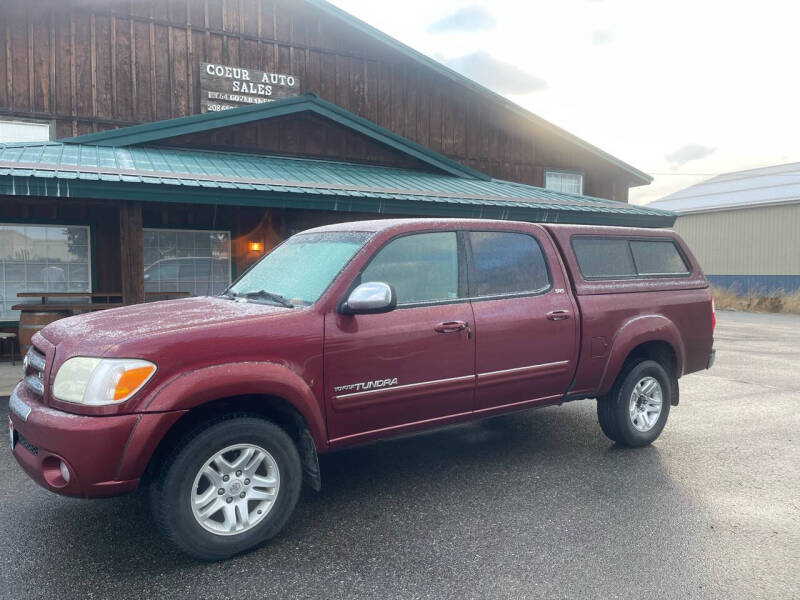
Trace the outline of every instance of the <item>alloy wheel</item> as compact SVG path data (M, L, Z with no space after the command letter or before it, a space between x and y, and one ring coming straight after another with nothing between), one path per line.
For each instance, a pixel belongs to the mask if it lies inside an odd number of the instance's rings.
M629 413L631 422L636 430L640 432L646 432L653 428L657 422L662 411L663 395L662 388L657 379L647 376L638 381L634 387L629 400Z
M250 444L236 444L220 450L207 460L196 475L192 488L190 501L192 513L197 521L204 529L219 535L236 535L248 531L260 523L274 506L280 489L280 474L277 463L270 453L258 446Z

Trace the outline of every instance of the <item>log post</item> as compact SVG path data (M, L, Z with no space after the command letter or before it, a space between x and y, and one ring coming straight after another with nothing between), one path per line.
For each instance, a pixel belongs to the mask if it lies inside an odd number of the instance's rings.
M142 212L140 203L123 201L120 205L120 235L122 292L124 304L133 304L145 302L144 285L143 243Z

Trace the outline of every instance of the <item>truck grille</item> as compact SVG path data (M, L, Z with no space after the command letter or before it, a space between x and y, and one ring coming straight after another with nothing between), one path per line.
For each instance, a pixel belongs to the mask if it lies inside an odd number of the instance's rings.
M45 357L39 350L31 346L26 355L23 361L23 377L25 385L33 392L42 397L44 390Z

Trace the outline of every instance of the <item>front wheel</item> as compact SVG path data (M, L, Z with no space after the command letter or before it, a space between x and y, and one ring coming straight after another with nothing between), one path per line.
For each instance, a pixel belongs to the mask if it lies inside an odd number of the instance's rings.
M666 424L674 391L673 380L661 364L651 360L645 360L629 366L618 378L609 394L597 399L598 418L601 428L607 437L618 443L634 447L648 445L657 439Z
M151 487L151 503L156 521L167 537L187 554L203 560L220 560L250 549L273 537L284 525L293 511L299 497L302 479L301 463L295 444L282 428L264 419L243 415L224 418L205 425L188 436L164 462Z

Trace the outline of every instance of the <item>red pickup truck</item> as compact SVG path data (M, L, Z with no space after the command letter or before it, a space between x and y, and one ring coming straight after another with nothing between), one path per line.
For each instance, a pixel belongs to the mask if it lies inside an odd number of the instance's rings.
M356 222L316 228L293 236L249 269L223 295L132 306L56 321L37 334L24 361L24 376L10 398L10 441L15 458L32 479L53 492L82 497L112 496L147 484L156 521L170 539L189 554L202 559L219 559L247 550L275 535L291 516L304 481L319 490L318 454L387 436L533 407L595 397L600 427L611 440L628 447L649 444L658 437L678 399L678 377L712 366L714 311L707 281L685 243L673 231L474 220L411 219Z

